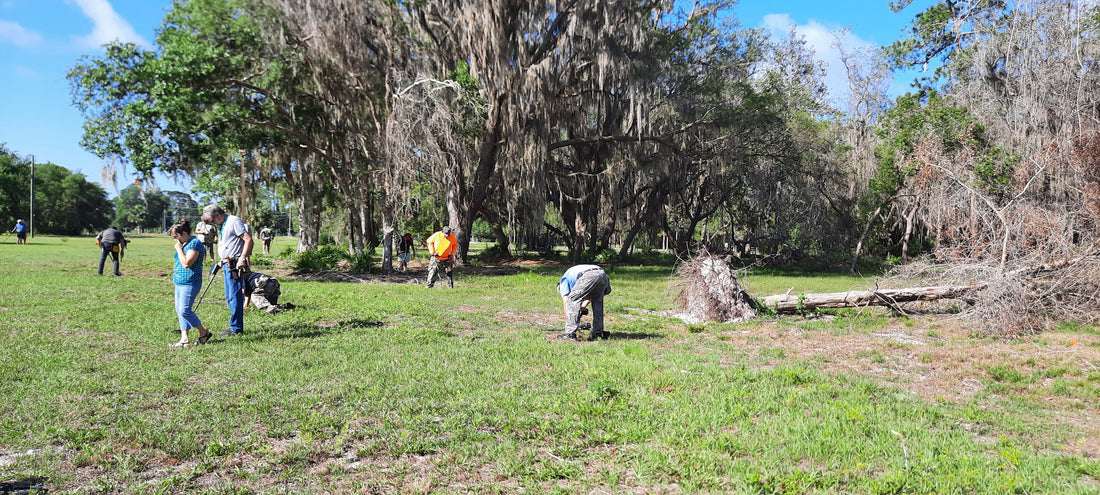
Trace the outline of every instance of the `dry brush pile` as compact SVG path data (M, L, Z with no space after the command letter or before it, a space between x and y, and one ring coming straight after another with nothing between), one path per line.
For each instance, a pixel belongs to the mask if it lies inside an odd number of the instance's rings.
M756 317L757 304L738 282L737 273L731 266L729 258L712 255L705 251L680 265L676 271L681 278L679 285L681 290L675 301L676 305L682 310L681 318L689 323L698 322L735 322L751 320Z

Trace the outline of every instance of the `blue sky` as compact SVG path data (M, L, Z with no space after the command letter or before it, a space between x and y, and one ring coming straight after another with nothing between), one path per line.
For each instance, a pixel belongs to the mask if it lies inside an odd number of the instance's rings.
M65 72L83 55L101 54L100 44L116 39L135 42L149 47L171 2L164 0L0 0L0 122L0 142L22 156L34 155L37 162L52 162L86 175L89 181L99 182L103 161L79 147L82 120L78 111L72 106ZM850 32L843 42L848 46L887 44L898 38L913 17L932 0L919 0L898 15L890 11L887 0L815 1L804 0L784 1L742 0L734 11L743 27L766 27L776 35L785 35L793 24L815 49L820 57L834 67L838 59L833 45L833 33L848 27ZM189 190L189 182L158 175L155 180L161 190ZM898 77L891 94L902 94L913 74ZM118 187L124 187L133 180L133 176L119 176ZM840 85L836 70L830 70L829 84ZM111 197L116 195L112 185L104 185Z
M36 162L51 162L86 175L89 181L100 182L100 170L104 162L80 147L82 117L71 104L66 72L83 55L102 54L99 46L114 39L137 42L148 47L155 36L154 32L170 5L168 0L0 0L0 101L0 142L21 156L34 155ZM189 181L181 186L165 176L157 176L157 184L163 190L189 190ZM119 176L118 187L123 188L133 181L133 176ZM107 184L105 188L112 197L116 194L113 186Z

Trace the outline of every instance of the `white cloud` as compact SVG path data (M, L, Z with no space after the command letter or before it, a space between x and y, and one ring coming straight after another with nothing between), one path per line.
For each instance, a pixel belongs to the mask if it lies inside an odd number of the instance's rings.
M93 29L91 33L76 40L85 48L98 48L102 45L116 40L124 42L132 42L146 47L150 46L149 42L135 32L133 27L116 12L108 0L74 0L81 10L93 23Z
M10 43L23 48L28 48L36 46L42 42L42 36L36 31L28 30L17 23L9 21L0 20L0 42Z
M842 26L826 26L812 19L802 26L794 22L788 14L769 14L764 17L763 26L773 37L787 37L793 27L796 35L802 36L814 51L817 59L825 62L827 73L824 81L829 90L830 100L841 101L848 95L847 75L841 59L841 51L836 45L838 35L844 52L849 53L876 48L875 44L864 40L853 34Z

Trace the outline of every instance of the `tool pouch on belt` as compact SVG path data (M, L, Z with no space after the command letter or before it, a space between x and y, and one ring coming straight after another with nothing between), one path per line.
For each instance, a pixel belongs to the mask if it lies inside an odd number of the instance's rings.
M230 258L228 263L227 268L231 276L234 280L246 280L251 272L250 267L247 263L244 267L238 268L237 265L239 261L239 258Z

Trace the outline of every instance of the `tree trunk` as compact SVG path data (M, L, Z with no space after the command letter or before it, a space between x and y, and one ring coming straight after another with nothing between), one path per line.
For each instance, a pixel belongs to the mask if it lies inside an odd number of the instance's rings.
M321 221L321 213L323 209L322 201L307 193L297 199L299 219L298 245L297 252L300 253L317 249L319 242L319 233Z
M898 303L916 301L928 301L947 298L960 298L965 299L971 294L985 287L984 283L962 286L942 286L843 292L833 293L816 293L795 295L785 294L768 296L760 300L761 304L781 314L795 313L817 309L874 306L894 307Z
M883 207L882 204L875 209L863 230L858 241L855 249L850 267L849 272L854 273L857 267L863 244L867 237L874 223Z
M291 154L280 154L277 158L280 167L283 171L285 179L291 190L298 213L298 253L317 249L319 242L319 233L323 204L316 192L322 190L322 186L316 174L315 164L307 160L295 160Z
M447 193L447 204L448 220L447 224L455 230L454 234L459 245L454 254L454 264L457 266L465 264L469 248L470 236L474 219L474 215L465 205L464 198L460 198L456 191L452 191Z
M349 236L348 239L348 254L352 256L361 254L361 250L356 249L357 245L361 245L361 234L358 228L358 218L359 212L353 205L349 204L347 226Z
M360 233L356 246L357 254L361 255L365 253L368 247L371 243L371 236L373 233L371 216L366 204L360 201L358 208L358 229Z
M382 224L382 272L389 275L393 270L393 260L392 260L394 245L397 239L396 230L396 221L394 213L394 209L387 199L383 199L381 216Z
M455 251L454 262L456 266L465 264L469 249L470 235L473 223L480 213L488 196L491 181L497 168L499 148L502 138L504 117L501 115L507 99L507 93L501 93L496 96L494 104L490 106L480 149L478 163L468 188L463 185L458 186L464 195L452 204L453 198L448 193L448 211L451 217L451 225L457 229L456 236L459 248Z
M667 199L667 179L662 179L652 190L646 198L642 214L631 227L623 241L619 253L620 258L624 258L630 253L634 246L636 236L645 228L652 228L654 221L661 213L661 211Z
M498 223L492 223L491 226L496 241L501 250L502 254L506 257L510 257L510 239L502 226Z
M906 226L903 238L902 245L901 258L903 263L909 261L908 253L909 249L909 242L913 231L915 214L919 208L919 203L915 203L907 216L906 214Z

